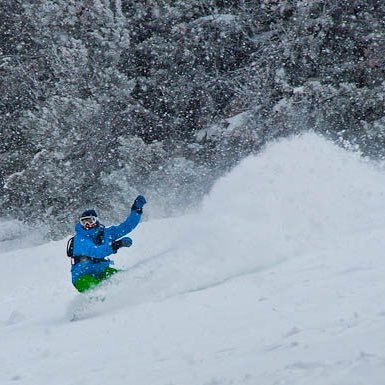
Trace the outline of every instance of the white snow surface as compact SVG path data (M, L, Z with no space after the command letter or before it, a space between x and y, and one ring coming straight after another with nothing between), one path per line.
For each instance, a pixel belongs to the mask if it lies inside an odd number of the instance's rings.
M70 284L70 266L65 254L66 239L33 247L1 252L0 307L0 384L54 385L250 385L385 385L385 172L374 165L312 133L272 143L260 155L247 158L226 176L220 179L194 215L142 223L131 234L135 245L115 256L116 267L127 269L90 295L78 294Z

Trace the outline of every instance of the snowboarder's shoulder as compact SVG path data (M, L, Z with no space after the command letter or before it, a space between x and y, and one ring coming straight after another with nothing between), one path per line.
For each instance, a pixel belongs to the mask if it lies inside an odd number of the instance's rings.
M80 235L85 232L84 231L84 230L81 224L79 223L78 222L75 226L75 232L74 236Z

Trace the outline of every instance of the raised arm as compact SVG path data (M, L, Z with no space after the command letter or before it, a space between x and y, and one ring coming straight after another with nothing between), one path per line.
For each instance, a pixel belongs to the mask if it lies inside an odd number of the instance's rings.
M131 211L130 215L127 218L124 222L119 225L106 228L105 230L107 234L107 238L113 241L118 239L122 237L130 232L137 226L140 221L142 214L140 214L135 211Z
M146 200L143 196L139 195L135 200L131 208L130 214L124 222L119 225L110 227L105 229L108 239L113 241L118 239L122 237L130 232L137 226L140 221L142 216L143 208L144 204L146 204Z

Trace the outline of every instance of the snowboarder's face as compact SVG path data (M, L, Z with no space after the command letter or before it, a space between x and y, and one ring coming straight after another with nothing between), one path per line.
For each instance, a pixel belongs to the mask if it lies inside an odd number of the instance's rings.
M92 228L97 227L97 217L91 216L87 217L84 217L80 218L80 222L83 227L87 230Z

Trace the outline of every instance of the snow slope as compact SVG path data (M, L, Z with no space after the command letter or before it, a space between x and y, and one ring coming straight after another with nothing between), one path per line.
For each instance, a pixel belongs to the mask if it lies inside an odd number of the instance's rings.
M385 172L313 134L273 143L259 156L246 159L226 177L220 179L195 215L143 223L132 233L134 247L123 251L115 258L117 266L128 269L96 292L105 301L93 301L76 293L70 283L69 264L64 255L66 240L1 253L0 305L0 384L57 385L131 384L136 385L309 385L385 385L385 256ZM74 314L80 319L70 322Z

